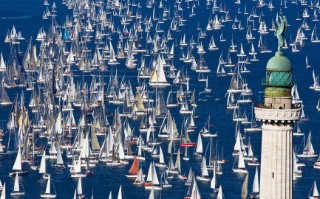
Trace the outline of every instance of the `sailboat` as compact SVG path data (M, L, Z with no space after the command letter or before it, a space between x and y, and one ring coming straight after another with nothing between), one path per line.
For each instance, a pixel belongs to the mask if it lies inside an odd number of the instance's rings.
M156 166L161 168L165 168L166 166L164 158L163 150L162 149L160 145L159 148L159 163L155 163Z
M206 163L206 157L204 157L202 158L201 169L201 176L197 176L196 178L197 180L209 182L211 180L209 176L208 169Z
M78 194L78 198L80 199L84 199L85 198L85 194L83 192L82 181L82 177L79 177L77 184L77 188L76 191Z
M12 196L20 196L25 194L24 190L22 185L21 184L22 190L20 190L19 176L17 172L15 175L14 188L14 190L9 194Z
M197 157L201 157L200 158L202 157L203 149L203 144L201 135L199 132L198 137L196 148L194 155Z
M320 98L317 103L316 109L318 110L316 111L320 111Z
M187 196L184 197L184 199L200 199L202 198L197 185L195 178L193 176L192 181L192 186L189 187L188 191Z
M45 192L40 195L41 198L56 198L56 196L55 189L53 193L52 194L51 187L51 183L52 185L51 180L51 176L49 175L46 186L46 188ZM54 186L52 187L54 188Z
M217 137L217 134L215 133L210 132L210 125L211 127L210 120L210 116L209 114L207 121L204 126L200 131L201 136L206 137Z
M15 174L24 175L28 174L28 171L23 171L22 168L22 162L21 151L21 147L19 146L17 155L15 161L14 166L13 164L12 172L9 173L10 178L11 177L15 175Z
M46 172L46 153L44 149L43 154L41 158L40 166L39 171L40 174L43 174L43 178L46 179L48 179L50 176L51 175Z
M210 182L210 188L214 190L214 192L218 192L219 189L216 185L217 181L216 176L216 162L214 162L213 169L213 174L212 178Z
M129 171L129 174L125 176L127 177L130 178L136 178L138 176L139 170L139 159L136 157L134 157L134 160Z
M311 66L309 63L307 54L306 57L306 68L310 68Z
M318 190L316 181L314 179L313 185L309 193L309 199L319 199L320 197L319 192Z
M246 166L244 160L243 153L240 149L239 154L237 166L236 168L233 168L233 171L237 173L248 173L248 169L247 171Z
M160 88L161 87L166 87L171 85L169 84L167 80L164 71L164 64L162 59L159 54L157 59L156 64L153 70L149 81L149 85L152 86Z
M158 190L162 190L162 186L161 188L160 183L158 179L157 173L154 162L151 162L149 168L147 178L147 182L145 183L144 184L145 189L151 189Z
M6 91L5 87L2 85L5 83L2 83L0 89L1 87L0 96L0 105L3 106L9 106L13 104L13 102L11 102Z
M222 189L222 185L220 185L216 199L224 199L223 190Z
M136 178L135 179L133 184L137 185L141 185L145 183L144 173L143 172L142 168L140 168Z
M250 198L255 199L259 198L259 194L260 190L259 185L259 178L258 167L256 167L254 179L252 188L252 192L250 194Z
M244 131L247 132L260 132L262 130L258 125L256 121L255 115L254 112L254 104L252 104L251 115L251 120L250 127L246 128L244 128Z
M248 182L249 174L250 173L246 174L242 187L241 196L242 199L246 199L248 195Z
M4 182L2 189L0 197L0 199L6 199L6 185Z
M293 136L304 136L304 133L301 131L300 126L300 122L298 122L297 125L296 129L293 133Z
M305 158L312 158L317 157L317 154L315 154L313 146L311 140L311 131L310 131L308 136L306 145L305 146L302 154L297 154L298 157Z

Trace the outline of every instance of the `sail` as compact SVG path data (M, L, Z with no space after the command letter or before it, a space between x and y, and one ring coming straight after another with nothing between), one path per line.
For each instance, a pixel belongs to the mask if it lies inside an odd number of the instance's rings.
M311 131L310 131L307 139L307 143L304 150L311 154L314 154L314 150L311 140Z
M46 194L50 194L51 193L50 184L51 177L49 174L48 180L46 186L45 194L46 192Z
M212 179L210 183L210 188L215 189L216 185L216 172L215 163L214 161L213 171L213 175Z
M201 135L199 132L197 143L196 152L199 153L203 153L203 145Z
M316 182L314 179L313 188L312 197L315 197L313 198L318 197L319 197L319 194Z
M163 151L162 150L161 145L159 148L159 163L161 164L165 164Z
M77 191L79 195L82 195L82 179L81 176L78 180L77 187Z
M241 142L240 131L237 131L236 143L235 143L234 147L234 151L240 151L241 149Z
M6 199L6 184L4 183L1 194L0 199Z
M15 162L12 169L13 170L17 171L21 171L22 169L21 154L21 148L19 145L19 147L16 159L15 158Z
M255 193L259 193L260 192L259 185L259 178L258 167L256 167L256 169L253 183L252 192Z
M17 173L16 173L14 185L14 192L19 192L20 191L19 182L19 177Z
M136 181L141 182L139 183L144 183L145 181L143 172L142 168L140 168L137 176L135 180Z
M139 170L139 160L135 157L134 156L134 160L131 167L129 171L130 174L138 174Z
M216 199L223 199L223 195L222 186L220 185Z
M57 153L57 162L55 162L59 165L63 165L64 164L62 156L62 152L61 152L60 148L58 148Z
M118 194L117 199L122 199L122 185L120 185Z
M154 163L151 165L153 165L152 168L153 166L152 171L152 184L155 185L159 185L160 184L158 179L156 169L154 165Z
M46 154L44 149L43 154L41 160L40 166L39 173L42 174L46 173Z
M249 174L247 174L244 180L242 187L241 198L246 199L248 194L248 180Z
M197 184L195 179L193 179L193 183L191 195L190 199L201 199L201 197Z
M209 176L208 169L207 168L206 161L205 157L203 157L201 166L202 170L202 176L205 177Z
M181 154L180 149L179 147L177 154L175 165L176 171L177 169L178 174L181 174ZM187 150L187 147L186 148Z
M243 156L243 152L241 151L239 151L238 167L238 169L245 169L246 168Z

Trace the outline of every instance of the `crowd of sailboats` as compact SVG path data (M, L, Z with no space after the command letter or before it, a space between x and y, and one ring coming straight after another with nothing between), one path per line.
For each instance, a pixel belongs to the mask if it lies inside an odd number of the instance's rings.
M235 1L237 13L230 13L228 3L217 0L166 1L104 0L91 1L63 0L62 4L69 10L62 23L58 23L58 9L61 5L45 0L42 17L46 26L40 28L35 35L26 41L21 31L14 26L8 30L3 42L10 48L9 56L0 53L0 106L8 111L3 136L0 153L16 157L9 175L14 181L12 196L22 195L31 190L25 190L21 178L29 173L37 172L45 181L45 190L40 194L40 198L55 198L59 196L55 187L56 174L47 168L67 169L69 177L77 181L73 198L85 198L82 181L93 174L98 164L107 170L111 168L126 168L128 181L135 186L143 186L150 194L149 198L155 198L155 192L171 188L175 185L171 180L175 178L189 186L185 198L202 198L200 190L204 187L212 189L217 199L224 199L223 184L217 176L223 174L224 164L228 162L225 158L223 147L219 140L223 135L234 141L233 153L228 155L232 158L234 175L240 175L244 181L243 190L248 189L248 176L255 167L251 198L259 198L259 157L256 153L253 137L262 130L255 118L254 111L255 104L250 79L256 63L262 54L271 53L268 43L279 22L280 11L268 19L261 10L265 5L270 10L275 9L275 2L255 1L251 10L239 0ZM283 49L291 48L291 53L298 53L307 42L319 43L316 25L312 26L317 19L317 12L313 12L312 22L307 20L311 8L306 7L300 16L304 19L290 42L285 41ZM212 106L208 102L214 102L215 90L213 86L217 81L226 91L224 109L231 113L236 134L214 126L216 121L221 122L208 110L198 113L202 106ZM302 160L319 157L312 146L311 131L307 137L302 131L298 122L293 135L302 138L302 144L294 150L294 179L302 176ZM195 31L186 31L187 21L193 19L202 8L210 14L203 28L200 21ZM296 84L291 91L293 103L303 105ZM313 70L311 90L320 91L319 79ZM309 197L315 198L319 196L315 182ZM305 54L306 68L312 68L311 57ZM6 197L6 183L2 187L1 199ZM217 57L217 63L208 62L208 56ZM314 168L320 169L320 159L314 162ZM122 185L120 185L118 199L124 195ZM230 27L232 34L222 32L226 26ZM282 0L280 5L286 9L287 0ZM20 43L26 44L26 49L21 52ZM230 79L229 87L220 82ZM240 41L238 33L243 33L245 39ZM320 111L320 101L316 107Z

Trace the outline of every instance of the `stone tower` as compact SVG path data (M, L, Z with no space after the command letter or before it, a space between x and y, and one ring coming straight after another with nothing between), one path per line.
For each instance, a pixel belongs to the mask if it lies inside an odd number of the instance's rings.
M298 105L292 105L291 89L293 85L292 73L292 69L290 60L284 56L280 48L279 48L275 55L268 61L266 69L266 78L263 78L262 83L265 87L264 104L261 104L254 108L257 120L262 122L262 139L261 162L260 185L260 199L292 199L292 183L293 177L292 156L293 152L292 147L292 123L300 119L301 109Z

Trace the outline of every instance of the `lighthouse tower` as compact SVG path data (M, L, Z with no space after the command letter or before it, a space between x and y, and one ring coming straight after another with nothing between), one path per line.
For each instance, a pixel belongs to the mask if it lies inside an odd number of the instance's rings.
M293 152L292 147L292 123L300 119L301 109L298 105L292 105L291 89L293 85L292 72L292 68L290 60L284 56L281 50L286 23L282 19L279 27L282 26L282 29L277 31L279 43L278 50L272 58L268 61L266 69L266 78L262 78L262 83L265 87L264 104L258 105L255 109L256 119L262 122L262 140L261 161L260 184L260 199L292 199L292 183L293 177L292 156Z

